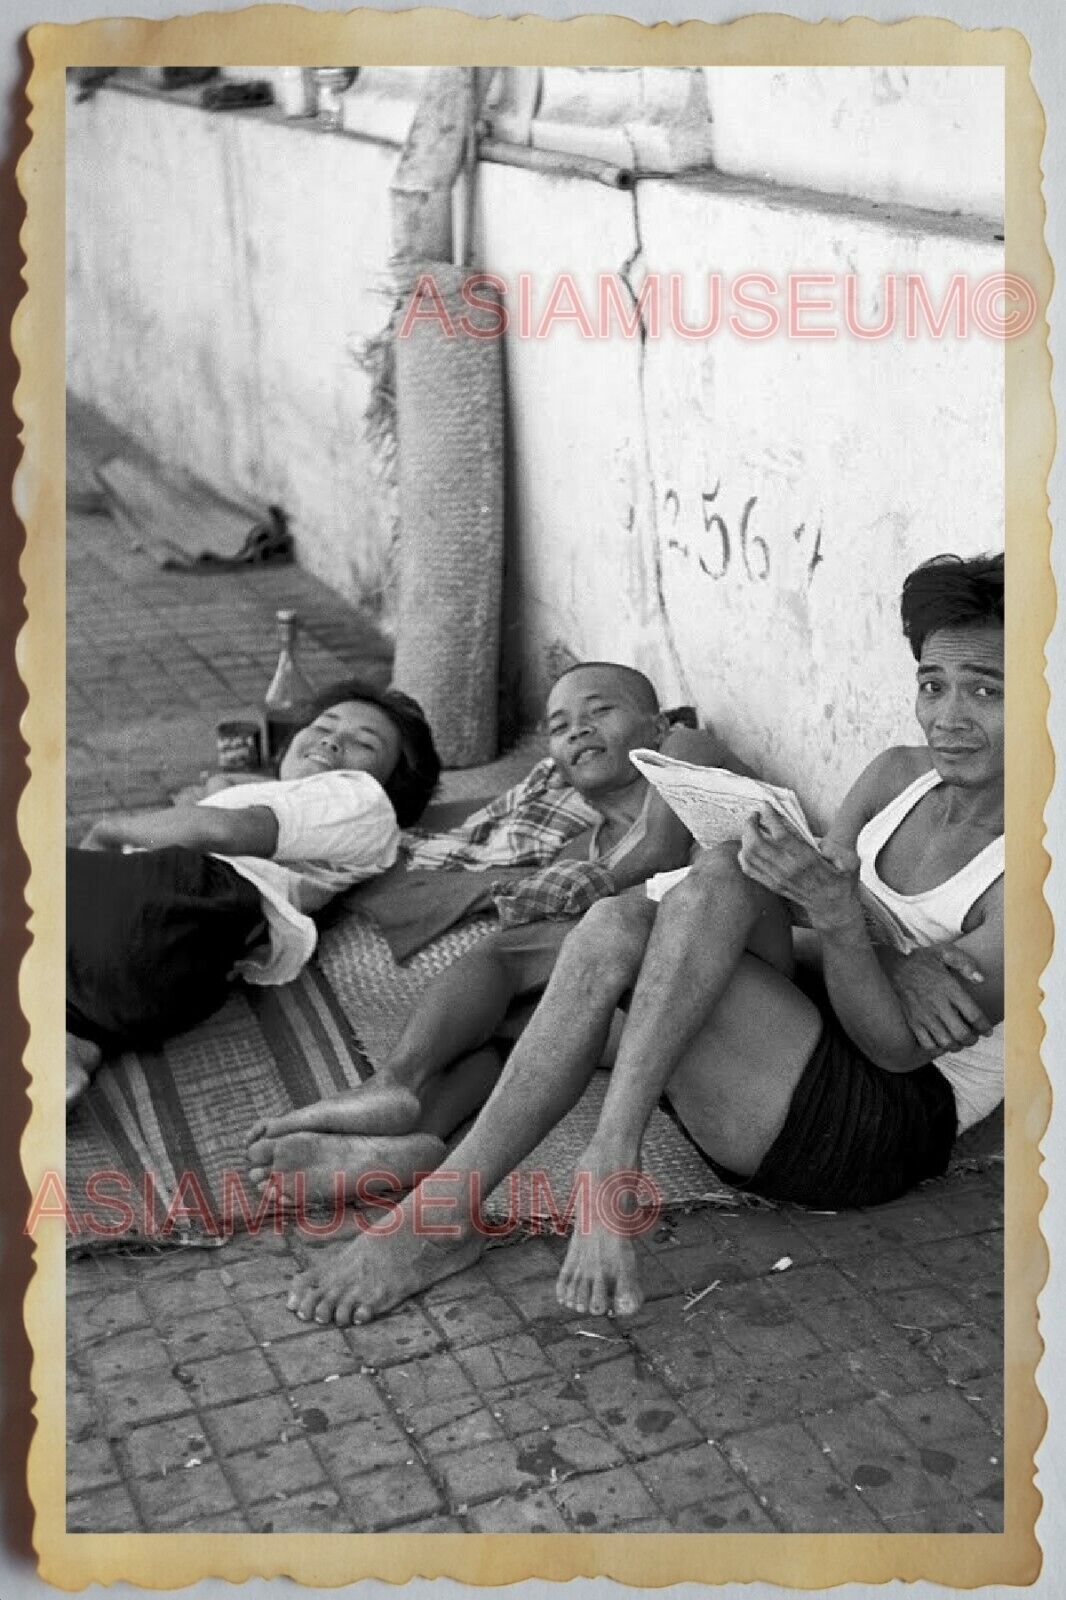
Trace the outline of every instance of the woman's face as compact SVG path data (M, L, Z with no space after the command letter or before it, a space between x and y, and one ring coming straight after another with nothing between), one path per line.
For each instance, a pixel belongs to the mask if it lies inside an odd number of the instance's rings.
M944 628L926 638L919 661L916 712L938 773L944 781L968 788L1002 781L1004 766L1004 633L999 626Z
M384 785L395 769L401 753L401 737L389 715L379 706L364 701L349 701L330 706L294 736L280 764L279 774L282 779L305 777L324 771L351 770L368 772Z

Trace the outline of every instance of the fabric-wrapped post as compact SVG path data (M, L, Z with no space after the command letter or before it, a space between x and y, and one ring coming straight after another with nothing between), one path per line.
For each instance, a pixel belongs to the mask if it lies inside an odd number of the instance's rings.
M466 333L461 318L484 329L492 319L483 311L473 311L460 292L468 269L428 261L410 268L410 291L431 280L434 290L420 295L418 316L400 321L396 344L397 415L399 455L400 552L394 683L417 699L427 714L445 767L463 767L492 760L497 750L497 706L503 554L503 393L500 337ZM490 292L478 283L478 299L490 300Z

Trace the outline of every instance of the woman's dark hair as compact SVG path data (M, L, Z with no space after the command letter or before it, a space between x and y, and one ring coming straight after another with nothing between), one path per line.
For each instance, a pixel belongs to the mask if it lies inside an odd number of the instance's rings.
M940 555L924 563L909 574L904 581L901 602L902 626L915 658L919 659L926 639L940 629L1004 625L1004 555L1000 553L967 559L951 554Z
M418 821L437 787L442 766L430 728L420 705L412 698L396 688L379 689L359 679L351 679L334 683L315 696L310 721L335 704L357 701L375 705L387 714L400 735L401 751L396 767L383 786L402 828L410 827Z

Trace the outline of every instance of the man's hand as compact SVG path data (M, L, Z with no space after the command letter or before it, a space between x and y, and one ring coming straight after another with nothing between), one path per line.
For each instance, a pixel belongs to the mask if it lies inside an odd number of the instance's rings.
M840 934L865 928L858 896L858 857L838 845L819 852L803 839L767 804L743 826L738 862L746 876L805 911L813 928L824 934Z
M967 985L983 983L983 976L970 958L952 945L920 949L906 956L892 950L882 953L882 963L895 991L912 1032L922 1049L934 1054L956 1051L973 1045L979 1036L991 1034L993 1026L970 993Z

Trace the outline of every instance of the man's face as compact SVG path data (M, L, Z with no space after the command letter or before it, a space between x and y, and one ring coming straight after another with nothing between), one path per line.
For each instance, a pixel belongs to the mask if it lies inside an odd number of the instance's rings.
M612 667L593 667L574 669L556 684L548 698L547 717L550 753L561 773L580 792L592 798L632 784L640 776L627 757L630 750L660 743L661 717L642 705L636 685L628 681L626 674Z
M1002 779L1004 766L1004 634L999 626L944 628L926 638L919 661L916 713L932 755L934 766L944 781L971 788Z
M294 736L280 764L279 775L284 779L307 777L323 771L342 770L366 771L384 784L394 771L401 752L401 739L395 724L382 708L367 701L340 702L328 708Z

